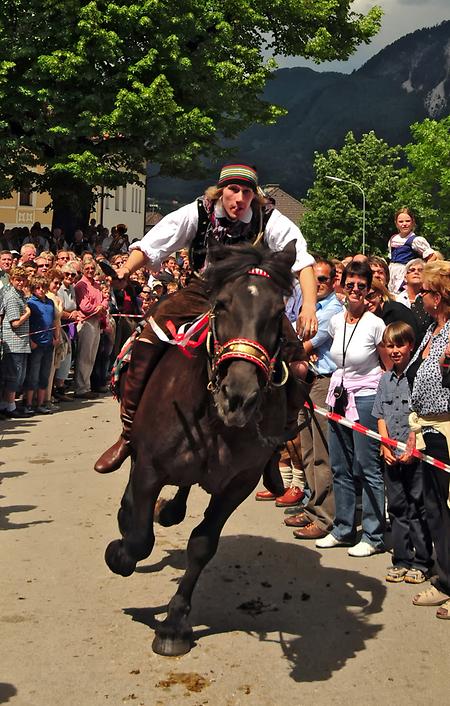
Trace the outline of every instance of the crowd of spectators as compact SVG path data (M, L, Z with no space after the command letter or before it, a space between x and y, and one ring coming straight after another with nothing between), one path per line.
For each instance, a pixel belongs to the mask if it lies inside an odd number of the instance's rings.
M320 550L346 546L351 557L367 557L385 551L386 519L391 526L392 564L385 575L388 582L422 583L437 573L435 584L413 598L416 605L439 605L437 617L450 619L450 517L449 476L412 455L417 439L431 455L450 465L450 391L441 378L450 360L450 265L422 239L413 247L414 218L406 208L395 215L399 233L390 243L393 262L377 256L350 255L341 261L315 255L318 333L304 344L314 378L310 397L317 407L334 411L381 435L406 444L401 450L323 417L302 412L302 427L297 438L286 447L280 464L286 492L278 498L265 489L256 493L256 500L273 501L286 512L285 524L293 528L295 538L315 541ZM172 254L155 273L143 267L131 276L125 288L113 289L112 279L100 265L106 260L116 271L125 265L129 244L126 225L118 224L111 232L92 221L85 233L79 229L68 243L61 229L48 230L37 223L31 228L0 229L0 312L2 320L2 350L0 374L0 416L8 419L54 412L71 399L89 400L107 392L112 364L129 336L154 303L185 286L191 274L187 250ZM297 287L286 307L294 322L301 306L301 291ZM361 510L362 534L357 542L358 502Z
M72 400L94 399L109 392L110 373L115 357L136 326L154 303L184 286L190 275L189 258L184 251L163 262L159 272L152 272L144 268L133 274L125 289L113 289L111 275L105 273L99 263L107 262L116 270L126 261L129 244L126 225L120 223L110 232L92 220L86 232L77 229L69 243L60 228L55 228L52 232L36 223L30 228L14 228L9 231L0 223L0 309L1 327L0 418L9 419L49 414L64 409L63 404Z

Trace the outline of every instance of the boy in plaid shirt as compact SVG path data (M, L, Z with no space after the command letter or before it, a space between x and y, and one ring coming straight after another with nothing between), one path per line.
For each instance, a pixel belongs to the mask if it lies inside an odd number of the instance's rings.
M21 267L12 268L9 276L11 284L2 290L3 297L2 310L4 314L2 332L4 356L2 362L3 386L0 404L0 409L3 415L9 418L27 416L27 412L22 412L17 409L15 401L16 395L21 389L24 381L27 367L27 360L30 352L29 333L29 325L30 309L27 304L24 293L24 289L28 282L26 271Z

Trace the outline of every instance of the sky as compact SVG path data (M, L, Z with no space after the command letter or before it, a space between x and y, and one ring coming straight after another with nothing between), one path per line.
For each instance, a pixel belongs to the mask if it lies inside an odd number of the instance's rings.
M345 61L326 62L318 65L311 61L293 57L286 58L278 57L277 62L280 68L298 66L308 66L318 71L338 71L344 73L349 73L363 65L366 61L385 47L401 37L418 29L433 26L445 20L450 20L450 0L372 0L355 0L352 6L353 11L365 14L369 8L378 4L384 11L381 30L372 40L368 46L362 45L349 60Z

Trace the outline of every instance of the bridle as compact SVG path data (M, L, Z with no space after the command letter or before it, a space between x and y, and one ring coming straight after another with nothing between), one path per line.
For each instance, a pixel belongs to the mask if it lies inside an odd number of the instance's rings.
M265 388L272 386L281 386L286 383L288 376L288 368L282 361L282 373L280 381L274 381L274 372L281 345L280 337L275 351L272 356L261 343L245 338L233 338L222 344L219 343L216 330L216 315L214 306L209 315L209 332L206 345L209 358L209 377L208 390L215 392L219 389L219 367L228 360L243 360L253 363L262 371L265 381ZM263 269L256 267L248 270L247 274L259 276L271 279L270 275Z

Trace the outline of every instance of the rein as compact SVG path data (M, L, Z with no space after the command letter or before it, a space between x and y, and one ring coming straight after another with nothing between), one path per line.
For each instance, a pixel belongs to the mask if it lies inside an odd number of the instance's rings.
M259 342L245 338L237 338L228 340L224 344L220 344L217 338L214 309L210 312L209 327L210 331L207 342L207 349L210 357L208 390L215 392L218 388L218 372L221 364L228 360L244 360L255 364L263 373L267 387L271 385L280 386L286 383L288 376L288 370L286 365L283 361L283 373L281 382L274 382L273 377L275 365L280 351L281 342L279 342L276 350L272 356ZM247 274L259 276L271 279L270 275L263 269L255 267L248 270ZM211 340L214 345L211 350Z

